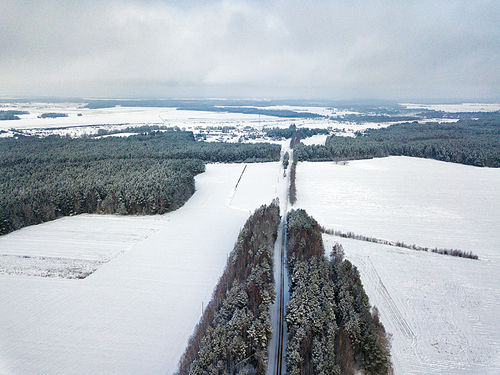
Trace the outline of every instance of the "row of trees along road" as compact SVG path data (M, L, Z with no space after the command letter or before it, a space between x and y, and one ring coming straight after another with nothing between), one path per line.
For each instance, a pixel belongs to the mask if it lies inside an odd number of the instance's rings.
M253 162L278 161L280 156L280 146L268 144L232 144L196 142L192 132L167 131L163 132L151 132L125 138L116 137L102 138L71 138L51 136L46 138L28 137L0 139L0 234L5 234L29 225L37 224L64 216L83 213L160 214L177 209L184 204L195 191L194 176L204 171L206 162Z
M286 318L288 330L287 361L287 373L296 375L303 374L388 374L392 372L389 340L379 319L376 307L371 310L368 298L363 288L358 271L349 261L344 259L342 246L336 243L329 260L325 257L320 225L303 210L291 210L287 217L287 262L291 283L290 291L291 295L287 309Z
M261 206L247 221L240 233L234 248L229 257L225 270L201 319L189 341L188 346L180 361L178 374L266 374L268 347L272 333L270 318L270 308L275 298L273 267L273 254L280 217L278 204L274 202L268 206Z

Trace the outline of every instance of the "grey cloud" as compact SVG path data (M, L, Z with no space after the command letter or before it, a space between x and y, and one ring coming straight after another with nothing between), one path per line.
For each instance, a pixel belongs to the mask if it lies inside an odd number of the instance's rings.
M469 2L454 0L444 2L418 1L329 1L325 0L257 1L159 1L119 0L108 2L93 0L77 2L51 0L8 2L1 0L0 30L3 36L0 42L0 95L175 96L257 96L350 98L354 97L391 98L432 97L473 99L481 97L499 99L500 71L497 66L500 59L500 5L490 1Z

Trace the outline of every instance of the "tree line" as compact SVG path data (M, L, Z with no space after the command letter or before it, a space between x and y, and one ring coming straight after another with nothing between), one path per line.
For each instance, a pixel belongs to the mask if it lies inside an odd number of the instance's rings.
M67 117L70 116L66 113L59 113L53 112L49 112L47 113L43 113L37 117L42 119L49 118Z
M371 374L392 374L389 339L381 322L376 308L371 309L368 298L363 288L358 271L348 260L344 259L342 245L336 244L333 248L329 259L325 258L320 225L303 210L291 210L287 216L287 263L290 279L290 299L287 309L286 318L288 330L287 363L287 373L296 375L301 374L354 374L358 373Z
M0 110L0 121L3 120L18 120L21 118L17 116L19 115L29 114L30 113L26 111L14 110L5 110L7 111L2 110L1 112Z
M483 167L500 167L500 113L480 117L476 119L464 118L455 123L427 123L421 124L416 122L392 125L386 128L368 129L363 133L357 132L355 137L329 136L324 145L316 145L306 146L300 143L295 150L299 161L327 161L361 159L390 156L406 156L435 159L443 161Z
M274 202L268 206L262 206L248 219L239 235L233 251L230 253L226 267L214 291L213 296L191 338L179 364L178 374L265 374L267 369L268 346L272 335L270 316L270 308L275 298L273 267L273 254L280 217L278 204Z
M293 157L293 161L290 168L290 181L288 194L290 203L293 206L296 202L297 198L296 179L296 174L297 158L294 153Z
M261 144L227 144L196 142L191 132L169 131L146 133L126 138L72 138L53 136L45 138L27 137L0 139L0 234L5 234L23 227L48 221L63 216L84 213L159 214L174 210L183 205L195 191L194 176L205 170L204 162L247 162L279 160L280 149L279 145Z
M291 139L297 132L301 138L307 138L312 136L321 134L326 135L330 134L329 130L321 128L312 128L314 129L303 127L305 128L297 128L295 124L291 124L288 128L280 128L276 127L271 129L267 129L265 132L267 137L278 140L283 139Z
M328 229L321 227L322 232L328 234L340 237L375 243L380 244L397 247L405 248L418 251L430 251L434 253L478 260L478 256L470 251L465 251L458 249L434 248L424 247L413 244L407 244L401 241L389 241L372 237L356 234L352 232L343 232L338 230Z
M204 171L204 163L197 159L180 160L137 159L117 159L97 160L79 163L71 162L54 162L18 164L0 169L0 233L4 234L23 227L56 219L60 217L84 213L123 214L136 214L143 215L160 214L177 209L194 193L194 175Z
M285 152L283 156L282 163L284 169L285 171L288 167L289 163L289 153L287 152Z
M127 137L109 137L96 139L89 137L74 138L55 136L51 136L44 138L30 137L8 138L0 140L0 165L30 162L59 161L73 161L77 162L94 160L139 158L168 159L199 159L205 162L259 162L278 161L280 157L281 146L267 143L253 144L223 143L196 141L192 132L171 130L169 131L152 131Z
M296 203L297 198L296 179L296 171L297 163L298 159L294 152L295 148L300 144L301 134L299 131L295 131L292 135L290 141L290 147L292 150L292 164L290 168L290 182L288 192L289 201L292 206Z

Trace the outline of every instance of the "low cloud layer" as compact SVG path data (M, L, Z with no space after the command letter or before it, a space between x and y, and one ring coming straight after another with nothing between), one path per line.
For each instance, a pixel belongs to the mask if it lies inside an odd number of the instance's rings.
M0 0L0 96L40 95L47 96L191 97L325 98L336 99L366 98L385 99L500 99L500 4L496 1L473 1L449 0L440 2L421 0L375 2L364 0L218 1L94 0L75 2L64 0L14 1Z

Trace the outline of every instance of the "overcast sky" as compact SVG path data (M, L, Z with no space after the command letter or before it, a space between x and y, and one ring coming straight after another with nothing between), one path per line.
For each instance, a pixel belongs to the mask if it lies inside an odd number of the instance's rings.
M229 0L217 1L177 0L166 1L154 0L0 0L0 96L159 97L172 98L199 97L368 99L429 99L500 100L500 0L393 0L289 0Z

